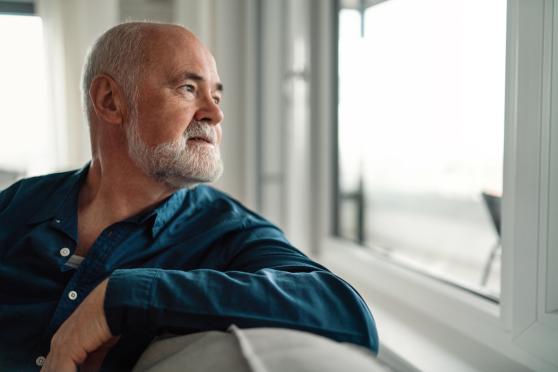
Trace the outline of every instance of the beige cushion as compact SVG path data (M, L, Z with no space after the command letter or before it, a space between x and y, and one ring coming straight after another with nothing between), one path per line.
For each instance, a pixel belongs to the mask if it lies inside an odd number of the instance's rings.
M144 353L134 368L134 372L147 371L159 372L170 371L203 372L216 371L239 372L277 372L292 371L313 372L344 371L358 372L363 371L378 372L387 371L367 349L347 343L339 343L317 335L288 329L270 328L240 329L232 325L227 332L212 331L180 336L161 338L152 343Z

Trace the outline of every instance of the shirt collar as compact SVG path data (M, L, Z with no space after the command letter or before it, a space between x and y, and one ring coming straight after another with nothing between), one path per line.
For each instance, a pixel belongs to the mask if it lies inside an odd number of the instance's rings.
M72 236L77 238L77 209L79 192L87 175L90 163L70 175L45 202L42 207L30 220L30 224L43 222L50 219L52 223L61 229L65 230ZM152 237L155 237L159 232L183 205L188 189L180 189L164 200L155 207L149 210L129 218L125 221L141 225L153 221L151 227Z
M151 237L154 238L167 223L177 212L182 206L188 191L187 189L180 189L162 201L157 205L146 211L144 211L125 220L125 222L132 223L138 225L151 224Z
M151 215L155 215L155 219L152 228L152 234L154 238L160 231L169 221L177 212L183 205L188 189L180 189L173 194L159 205L159 206L155 208Z
M42 222L50 219L61 220L76 214L76 211L71 210L77 208L77 200L81 186L87 175L87 172L89 168L89 163L80 169L72 173L58 186L56 190L45 198L41 207L32 217L29 222L31 224Z

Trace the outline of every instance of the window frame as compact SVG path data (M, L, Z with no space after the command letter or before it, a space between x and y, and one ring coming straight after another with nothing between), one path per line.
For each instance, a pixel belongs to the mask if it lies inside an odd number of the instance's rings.
M380 304L388 312L396 312L402 306L409 312L436 319L441 325L477 342L516 362L537 370L549 370L558 367L558 314L552 294L558 292L558 241L556 232L558 209L558 134L551 124L558 114L558 103L551 93L558 90L558 77L552 71L558 71L558 5L552 0L508 0L507 21L505 140L504 169L504 192L502 212L502 287L500 305L436 280L393 264L379 256L369 254L355 244L333 236L332 218L335 204L336 171L332 165L336 163L336 143L337 99L337 47L328 46L324 39L329 37L337 44L337 29L338 5L314 3L318 10L315 17L331 12L329 17L317 21L317 58L321 63L316 68L312 94L317 97L312 116L314 135L319 139L312 156L318 171L313 190L321 190L309 205L318 217L314 238L317 243L318 259L355 285L369 301L373 312L375 304ZM381 337L383 324L379 324ZM323 64L328 57L331 61Z

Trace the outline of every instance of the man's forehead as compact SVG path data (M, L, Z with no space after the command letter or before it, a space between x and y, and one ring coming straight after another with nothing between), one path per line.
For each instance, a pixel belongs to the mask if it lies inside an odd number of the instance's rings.
M212 55L209 51L197 38L193 33L179 26L171 25L157 25L153 29L149 30L144 43L146 62L149 68L164 69L172 80L187 78L200 81L208 82L217 85L218 90L222 90L222 85L219 78L215 61Z

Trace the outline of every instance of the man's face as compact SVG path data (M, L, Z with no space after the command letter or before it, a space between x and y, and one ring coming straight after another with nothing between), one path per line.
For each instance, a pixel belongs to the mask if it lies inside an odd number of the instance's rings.
M221 141L221 124L223 114L219 106L222 89L213 57L194 37L182 29L173 27L166 27L154 33L146 47L147 61L139 77L137 96L132 105L127 131L129 154L139 167L149 176L174 188L186 187L201 182L212 182L222 174L222 164L218 145Z

